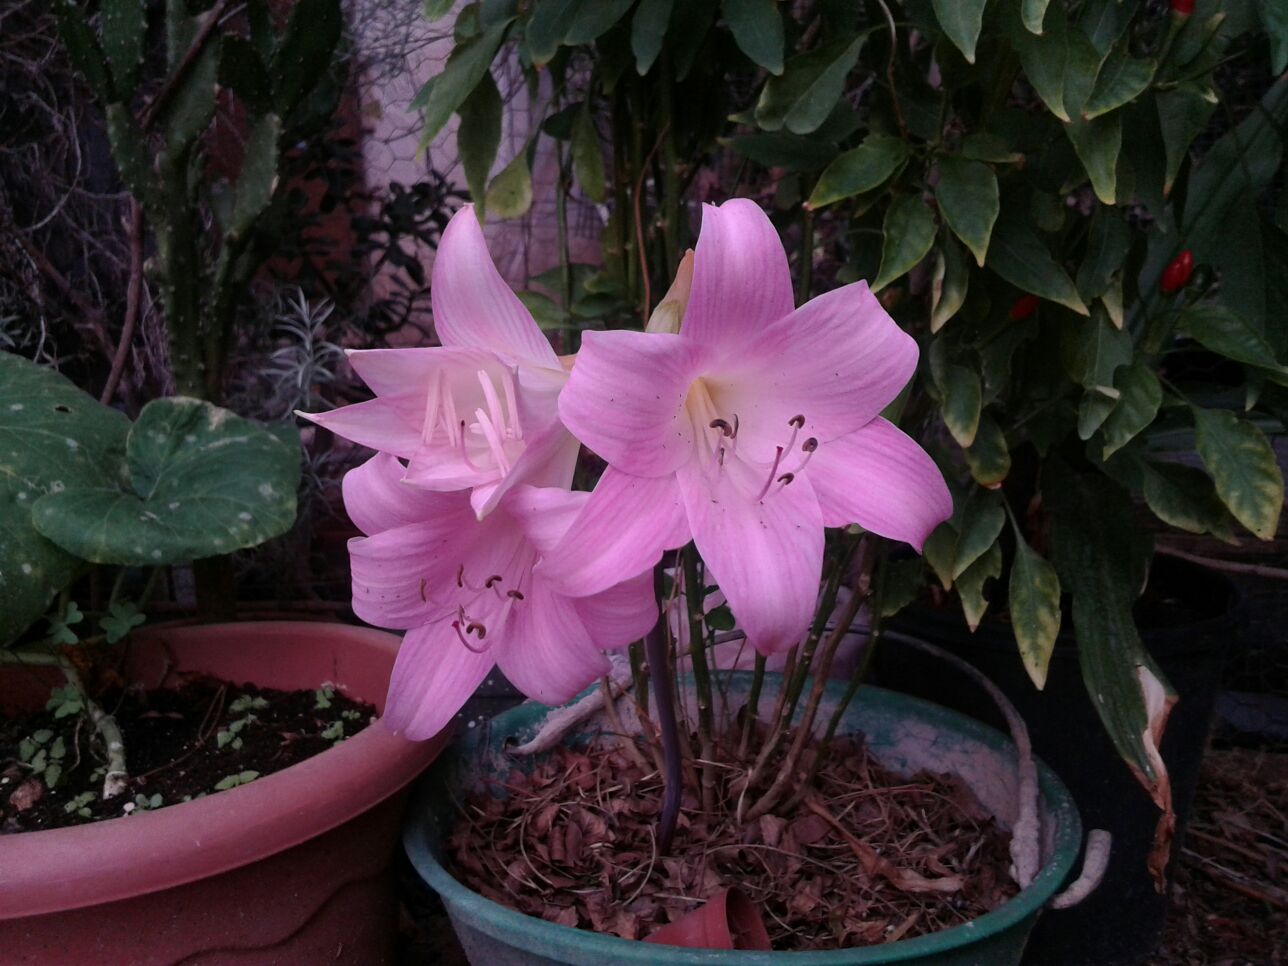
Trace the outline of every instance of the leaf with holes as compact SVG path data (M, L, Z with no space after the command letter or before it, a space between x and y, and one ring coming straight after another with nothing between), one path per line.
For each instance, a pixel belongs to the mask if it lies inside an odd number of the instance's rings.
M129 482L114 487L109 480L97 480L40 496L32 510L33 521L42 535L70 552L93 562L123 565L160 565L202 558L256 545L286 531L294 521L300 468L298 439L292 444L272 432L204 401L172 396L148 403L129 432L126 445Z
M57 373L12 354L0 353L0 601L0 647L15 639L44 613L54 596L73 581L83 568L83 561L42 536L33 525L31 508L43 495L71 488L103 485L124 477L126 441L130 423L122 414L104 406Z

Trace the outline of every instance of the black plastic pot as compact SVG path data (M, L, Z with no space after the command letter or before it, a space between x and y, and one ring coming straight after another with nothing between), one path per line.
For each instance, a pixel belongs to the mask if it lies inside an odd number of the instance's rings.
M957 609L911 608L898 616L892 626L906 633L947 646L986 673L1008 696L1029 726L1035 753L1067 781L1087 828L1109 829L1114 839L1109 868L1100 889L1077 907L1044 915L1032 935L1024 962L1033 966L1107 966L1141 962L1158 944L1165 924L1168 898L1156 892L1145 865L1159 811L1117 755L1084 688L1071 628L1065 626L1051 660L1046 688L1038 692L1022 666L1009 625L1002 621L987 622L971 635ZM1171 777L1177 826L1171 861L1178 858L1210 726L1223 663L1236 646L1237 594L1233 584L1221 574L1172 558L1157 557L1136 615L1142 638L1179 695L1160 749ZM945 705L1003 729L1006 725L987 696L947 665L888 639L875 654L873 682Z

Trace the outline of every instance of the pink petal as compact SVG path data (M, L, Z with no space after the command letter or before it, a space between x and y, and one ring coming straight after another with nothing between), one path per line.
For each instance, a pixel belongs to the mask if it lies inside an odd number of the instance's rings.
M555 594L544 582L536 581L524 600L515 604L505 642L495 645L497 665L508 679L527 696L548 705L562 704L609 670L610 664L604 655L597 649L569 599Z
M499 274L487 250L487 246L472 205L466 205L454 215L442 235L433 265L431 293L435 329L443 345L473 347L496 352L514 363L524 361L554 368L559 366L555 353L531 315Z
M525 486L515 486L503 503L503 509L523 532L525 536L538 550L545 551L557 545L584 508L591 494L585 491L572 491L557 487Z
M391 679L382 721L387 728L412 740L427 740L449 725L457 713L494 666L493 656L487 652L479 654L467 649L458 639L448 619L408 631L398 653Z
M580 597L594 595L650 569L660 558L663 550L682 546L689 541L689 530L675 477L644 478L621 473L610 466L606 469L586 505L561 542L542 559L533 575L556 586L563 593Z
M572 374L558 401L561 420L584 444L620 471L642 476L660 476L670 473L689 459L694 451L692 431L683 403L705 354L698 345L682 336L613 330L604 332L586 332Z
M919 445L886 420L879 417L861 429L825 443L815 452L806 473L818 496L826 526L841 526L855 523L882 536L906 542L920 551L928 534L953 512L952 500L938 467Z
M415 523L349 541L353 609L361 619L378 626L399 629L411 628L439 618L455 610L457 574L471 557L489 548L479 546L479 532L466 493L452 494L450 509L445 508ZM470 576L485 570L475 581L481 581L494 571L490 560L473 569Z
M792 312L794 305L792 285L786 254L777 233L763 209L748 199L733 199L720 206L704 205L701 228L696 250L691 290L680 333L704 344L725 348L736 347L773 322Z
M818 502L807 478L799 477L788 486L774 485L762 500L755 497L762 483L753 469L734 459L725 466L723 479L713 488L707 475L683 471L678 479L697 548L707 568L709 581L717 584L726 596L738 625L747 633L748 643L766 655L787 649L801 640L812 617L823 563L823 524Z
M658 618L658 609L654 593L653 576L651 570L592 596L577 598L573 601L575 608L596 646L603 649L617 649L640 639L654 626Z
M460 498L417 489L403 482L404 466L389 453L379 453L371 459L346 473L342 482L342 493L346 509L353 523L368 536L446 514L458 513L460 509Z
M439 372L452 385L459 385L477 391L477 371L494 372L505 365L494 353L475 348L449 347L416 347L396 349L355 350L347 352L347 359L366 385L377 395L392 400L406 400L410 415L419 421L425 411L425 397L432 376Z
M477 515L481 519L493 510L512 488L521 484L543 487L557 487L566 490L572 483L581 444L560 422L556 421L530 438L522 454L498 485L474 490L471 499Z
M790 419L799 415L806 417L797 442L812 436L825 441L853 431L868 423L898 395L915 371L918 354L916 342L896 325L862 281L817 297L748 343L742 356L705 380L718 407L741 417L739 448L747 447L756 460L771 460L775 446L786 444L791 435Z
M409 458L421 445L421 432L418 424L409 423L394 405L379 398L342 407L326 413L311 413L297 412L298 415L344 438L364 446L388 452L403 458Z

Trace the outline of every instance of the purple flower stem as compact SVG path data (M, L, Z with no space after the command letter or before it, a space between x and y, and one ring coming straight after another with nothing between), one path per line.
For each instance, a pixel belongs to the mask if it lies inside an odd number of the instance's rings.
M663 854L669 851L676 827L682 791L681 755L672 682L667 657L665 618L660 616L658 622L645 638L645 649L662 745L664 772L664 786L663 801L658 823L657 835L658 851Z

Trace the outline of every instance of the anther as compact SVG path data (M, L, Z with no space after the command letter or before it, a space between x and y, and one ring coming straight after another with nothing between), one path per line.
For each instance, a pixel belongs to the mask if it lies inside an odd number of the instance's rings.
M721 418L715 418L710 421L709 428L718 429L725 437L732 438L735 433L733 426L728 422Z
M427 602L426 591L426 580L422 577L419 582L419 595L422 602Z
M507 596L518 601L523 601L525 598L524 594L520 591L516 589L512 589L507 592Z
M478 654L485 653L486 648L480 648L473 646L462 632L460 621L453 621L451 625L462 645L472 652Z
M797 429L803 428L805 422L805 418L803 414L799 414L789 419L789 425Z
M466 634L473 633L481 640L486 637L486 628L483 624L476 622L471 622L465 627Z
M809 437L803 442L801 449L807 453L812 453L817 449L819 444L817 438L813 437Z
M777 478L777 482L785 486L793 482L796 474L789 472L783 474Z
M497 574L493 574L486 580L484 585L486 589L491 589L493 585L503 579L501 575Z

